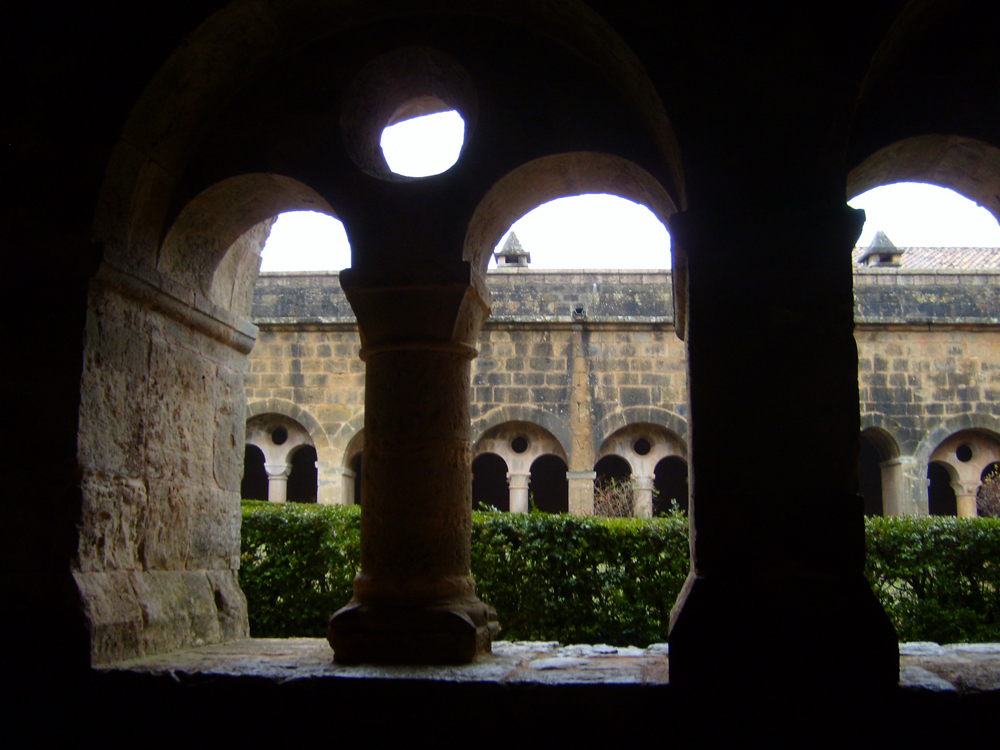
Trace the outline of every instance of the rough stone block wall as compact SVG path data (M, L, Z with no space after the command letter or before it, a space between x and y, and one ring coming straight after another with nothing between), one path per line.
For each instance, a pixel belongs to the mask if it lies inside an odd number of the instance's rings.
M863 329L855 333L859 351L859 382L862 414L880 414L886 430L893 434L905 455L914 455L923 437L952 417L961 414L985 414L1000 418L1000 332L993 330L913 330L879 331Z
M531 421L550 431L564 448L571 471L590 471L601 445L615 430L635 421L653 421L670 429L686 441L687 371L685 344L674 334L670 272L578 272L507 269L489 274L493 311L479 338L479 355L472 365L472 418L475 432L509 420ZM914 513L926 504L926 465L917 453L930 451L941 430L1000 425L1000 285L997 274L952 270L860 269L854 274L862 425L881 428L892 437L904 462L902 504ZM323 426L317 448L329 488L319 493L324 502L339 502L339 480L331 474L343 468L348 441L363 427L364 373L355 321L335 274L274 274L261 277L252 315L262 330L251 356L246 392L249 403L295 404Z
M246 354L98 281L91 292L81 396L78 456L82 472L83 506L78 551L73 570L91 628L92 660L98 663L247 635L246 603L237 583L240 545L239 489L243 466L238 461L246 423L243 394L246 372Z

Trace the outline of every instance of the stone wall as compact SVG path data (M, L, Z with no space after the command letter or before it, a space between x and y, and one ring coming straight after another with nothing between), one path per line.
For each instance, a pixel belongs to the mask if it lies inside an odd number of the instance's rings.
M98 663L247 636L246 602L237 582L240 545L239 489L242 472L235 449L244 442L246 415L239 393L244 387L248 352L256 334L252 326L203 298L190 308L169 293L155 273L123 272L106 264L92 284L82 379L78 451L83 499L79 544L73 572L91 632L91 659Z
M685 344L674 333L670 272L544 271L520 268L489 273L493 313L482 331L472 375L473 442L506 423L529 423L554 438L572 476L591 473L597 459L609 452L624 454L638 476L641 457L629 454L615 433L649 424L649 437L670 444L667 453L687 458L687 368ZM861 410L865 437L877 441L882 452L885 512L920 513L927 511L927 462L940 441L961 430L1000 432L1000 272L863 268L854 273ZM246 381L251 414L280 413L307 422L319 457L319 502L350 502L350 457L357 452L364 407L364 372L356 323L334 273L262 275L257 286L252 318L261 329ZM569 502L576 512L590 512L585 492Z

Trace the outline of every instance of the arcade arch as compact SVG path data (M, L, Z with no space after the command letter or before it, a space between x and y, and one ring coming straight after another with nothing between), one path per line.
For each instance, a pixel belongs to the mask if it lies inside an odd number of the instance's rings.
M929 491L929 503L933 502L936 509L941 509L940 515L950 508L950 502L942 485L944 480L940 469L944 469L955 499L955 514L961 517L975 517L977 513L976 499L984 473L990 465L1000 461L1000 434L980 429L969 429L952 434L938 445L929 458L930 465L939 469L929 469L931 484Z
M859 492L865 500L865 514L870 516L877 515L901 515L902 503L902 479L899 447L894 438L885 429L877 427L869 427L861 431L859 442L858 474L859 484Z
M654 508L653 498L656 481L657 469L665 459L671 458L684 463L686 477L687 447L677 434L660 425L644 422L625 426L617 430L606 438L597 452L598 464L595 468L600 477L600 461L609 456L618 456L630 466L634 488L634 504L633 513L636 517L649 518L653 516ZM668 463L660 469L661 484L666 484ZM687 501L686 496L681 506L686 507Z
M244 466L240 495L242 499L248 500L267 501L269 482L265 466L265 457L263 451L255 445L249 443L245 445Z
M549 431L533 423L521 421L510 421L487 429L476 442L472 452L475 459L484 454L494 454L506 464L509 490L509 512L524 513L530 509L530 494L532 490L532 472L540 458L550 456L562 463L562 467L566 467L566 454L559 440ZM538 465L544 478L538 477L535 486L535 504L542 509L568 507L568 499L564 500L562 488L558 486L557 477L559 470L552 460L547 459ZM563 468L563 484L565 484L565 468Z
M311 437L304 427L293 419L281 414L261 414L249 418L246 428L246 442L260 450L264 457L264 466L268 479L268 501L281 503L289 499L300 502L316 502L316 451ZM299 469L299 478L293 486L294 493L289 498L289 482L294 469ZM306 457L296 459L299 453ZM309 475L303 484L303 475Z
M472 501L474 510L494 509L504 512L510 512L510 491L508 485L508 465L499 455L489 452L484 452L476 456L472 463Z
M351 504L360 505L362 497L363 467L364 433L363 429L355 433L345 450L342 465L343 489L342 504Z

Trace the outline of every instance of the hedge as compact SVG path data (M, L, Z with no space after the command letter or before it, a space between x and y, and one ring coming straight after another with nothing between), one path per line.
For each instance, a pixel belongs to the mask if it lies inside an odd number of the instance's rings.
M942 643L1000 641L1000 519L989 518L963 519L939 517L870 518L866 524L868 552L866 563L866 576L893 622L901 641L924 640Z
M538 514L473 513L472 568L479 596L497 609L504 639L643 645L666 640L669 612L688 571L687 520L680 516L641 520ZM901 640L927 640L939 642L1000 641L1000 519L924 518L870 518L866 524L868 547L866 575L894 623ZM356 506L277 505L244 500L240 581L248 600L251 634L256 637L324 636L331 613L348 601L360 558L360 512Z

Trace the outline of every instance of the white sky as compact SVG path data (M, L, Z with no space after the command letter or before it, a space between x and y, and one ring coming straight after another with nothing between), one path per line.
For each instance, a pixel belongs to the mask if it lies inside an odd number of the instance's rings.
M647 208L613 195L586 195L556 200L543 205L519 219L512 228L531 257L532 268L670 268L669 237L665 228ZM876 188L850 201L850 206L866 209L867 220L857 245L868 246L877 230L882 229L898 247L1000 247L1000 226L989 212L955 192L931 185L901 183ZM263 252L262 271L287 271L340 270L350 266L350 250L343 224L331 217L307 211L282 214L274 225ZM464 136L464 123L455 112L416 118L385 129L381 144L388 164L394 171L411 177L441 173L457 161Z

